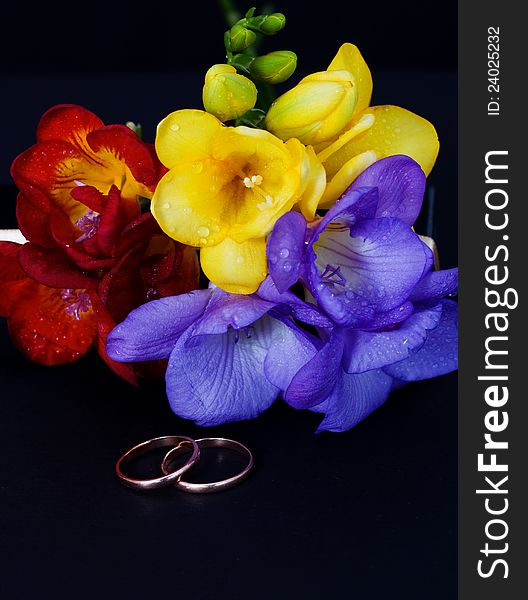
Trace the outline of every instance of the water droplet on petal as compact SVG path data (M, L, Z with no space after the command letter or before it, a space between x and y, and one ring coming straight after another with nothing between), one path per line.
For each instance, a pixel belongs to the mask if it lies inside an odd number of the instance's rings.
M202 226L197 229L197 235L201 237L205 238L209 236L210 232L209 228L206 226Z
M203 163L199 161L192 164L192 169L194 173L198 174L202 172L203 170Z
M245 263L244 262L244 257L242 256L238 256L236 259L236 263L239 264Z
M279 255L280 257L285 259L286 258L288 257L290 253L288 249L286 248L284 248L280 250Z
M172 124L171 126L170 124L170 129L175 132L178 132L180 130L180 126L177 124Z
M167 202L162 205L163 210L164 209L170 209L171 206L170 203Z
M283 265L282 267L285 272L290 272L292 269L292 264L288 261L286 261Z

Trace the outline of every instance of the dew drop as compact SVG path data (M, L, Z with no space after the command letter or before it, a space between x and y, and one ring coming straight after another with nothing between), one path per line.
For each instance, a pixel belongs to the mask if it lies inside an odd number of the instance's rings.
M207 244L207 239L205 238L200 238L199 241L200 246L206 246Z
M197 235L201 237L205 238L209 236L210 232L209 228L205 226L202 226L197 229Z
M184 207L182 210L182 211L184 214L188 214L192 213L192 208L188 207Z
M192 169L194 173L198 174L202 172L203 170L203 163L199 161L192 164Z
M244 262L244 257L242 256L238 256L236 259L236 263L239 264L245 263Z
M177 124L172 124L171 126L170 124L170 129L174 132L178 132L180 130L180 126Z
M285 259L286 258L288 257L290 253L288 249L286 248L284 248L280 250L279 255L280 257Z
M171 206L170 203L167 202L162 205L163 210L164 209L170 209Z
M290 272L292 269L292 264L288 261L284 263L282 267L284 272Z

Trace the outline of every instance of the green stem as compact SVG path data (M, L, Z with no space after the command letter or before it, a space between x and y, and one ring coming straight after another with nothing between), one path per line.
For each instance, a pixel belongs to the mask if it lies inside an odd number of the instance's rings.
M227 23L229 27L233 26L242 16L237 9L234 0L218 0L220 7L224 14Z

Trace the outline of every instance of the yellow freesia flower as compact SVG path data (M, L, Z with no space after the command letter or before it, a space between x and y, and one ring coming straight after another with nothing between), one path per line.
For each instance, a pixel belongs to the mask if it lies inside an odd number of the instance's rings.
M215 116L223 122L238 118L254 107L257 99L257 90L255 84L245 76L238 74L235 68L226 64L215 64L206 73L202 96L205 110Z
M169 170L160 181L153 196L151 207L152 213L166 234L182 243L201 248L200 256L203 272L217 286L231 293L248 294L256 290L267 274L266 257L266 238L279 218L297 205L307 219L312 219L325 186L324 170L312 148L307 148L295 138L284 142L267 131L242 127L227 127L211 114L197 110L179 110L168 115L158 126L155 144L158 157Z
M419 163L426 175L432 170L439 150L438 136L434 127L429 121L405 109L390 105L369 107L373 87L371 74L358 48L354 44L344 43L327 69L328 71L346 69L353 73L358 95L358 99L353 117L347 127L333 139L317 147L318 156L326 170L328 183L319 208L329 208L360 173L377 160L392 155L401 154L409 156Z
M337 120L345 114L344 107L337 104L330 94L326 100L322 94L317 95L317 111L312 111L311 121L309 117L311 106L316 101L315 96L311 100L297 90L304 80L299 85L286 93L288 114L274 114L271 108L265 123L280 139L286 140L296 133L306 143L314 143L316 154L326 169L327 183L324 194L319 204L319 208L329 208L363 170L379 159L396 154L408 155L419 163L427 176L434 165L439 149L438 137L433 125L418 115L397 106L370 106L373 85L370 71L357 47L349 43L344 43L326 71L329 77L348 72L356 97L353 108L346 122L337 130L330 128L320 129L321 115L330 115ZM303 120L304 131L292 129L291 123L295 124L294 114ZM319 132L319 138L307 140L305 132ZM286 104L282 96L275 103L280 108Z

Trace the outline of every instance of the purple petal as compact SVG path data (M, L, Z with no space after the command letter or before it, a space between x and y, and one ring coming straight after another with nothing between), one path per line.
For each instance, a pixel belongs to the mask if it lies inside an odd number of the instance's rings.
M404 303L420 279L427 262L425 246L408 225L395 218L380 218L364 221L351 228L329 227L315 240L313 258L308 276L309 289L321 307L338 324L349 327L365 326L379 312L385 312L398 307Z
M265 359L264 370L268 380L282 391L286 390L297 372L317 354L316 341L308 334L292 323L291 323L282 329L281 335L276 337Z
M348 330L345 335L345 347L343 359L343 368L349 373L361 373L389 365L407 358L411 352L415 351L423 345L427 337L428 330L434 329L439 323L442 313L442 306L439 304L431 308L418 311L401 324L399 328L390 331L370 332Z
M398 307L382 313L378 313L368 322L368 326L361 328L368 331L378 331L387 329L404 321L415 312L414 305L410 302L405 302Z
M422 347L408 358L400 362L391 365L383 369L386 373L397 379L405 381L413 381L431 378L448 373L457 369L458 365L457 340L458 320L457 303L449 300L441 300L442 312L440 321L437 327L428 332L427 338Z
M423 301L435 299L439 299L445 296L452 296L458 294L458 268L454 268L447 270L431 271L421 279L413 291L410 297L410 301Z
M237 295L228 293L218 288L214 288L212 292L212 297L203 316L197 323L193 332L193 336L225 333L229 328L237 329L241 329L249 326L259 319L273 308L275 304L262 299L253 295Z
M254 418L269 407L277 397L279 389L269 382L264 373L264 361L274 338L281 335L285 324L265 316L251 328L251 332L239 332L231 330L223 334L199 336L191 346L187 345L186 340L190 332L181 337L171 355L166 375L167 393L172 410L181 417L195 421L198 425L211 426L227 422Z
M305 323L316 327L329 328L333 328L335 325L316 305L306 302L291 292L287 291L281 294L278 290L272 279L268 276L260 286L257 295L261 298L276 305L274 313L278 312L284 315L291 315Z
M420 211L425 190L426 178L419 164L409 157L402 155L396 155L379 160L364 171L352 184L351 189L368 186L377 187L379 195L379 199L375 215L377 217L395 217L410 225L413 225Z
M276 223L267 243L267 255L270 275L280 292L284 292L299 280L302 275L306 236L307 230L305 218L300 213L293 211L282 216Z
M336 382L341 371L341 360L343 349L343 339L342 330L335 329L332 333L328 342L305 364L299 369L292 379L284 394L285 401L296 408L308 408L318 404L329 395Z
M321 404L311 409L317 412L325 413L325 417L318 427L317 432L326 431L342 432L351 428L365 418L384 403L391 391L392 379L381 370L375 370L364 373L349 375L344 373L340 378L330 396Z
M186 294L154 300L139 307L131 312L122 323L116 326L110 333L107 340L107 353L110 358L119 362L128 362L161 359L166 358L170 355L182 333L202 315L211 297L211 290L197 290Z
M361 187L351 186L336 202L329 210L320 222L314 227L312 239L316 238L327 228L330 223L335 223L349 228L359 221L374 218L376 213L379 197L377 188L373 187Z

